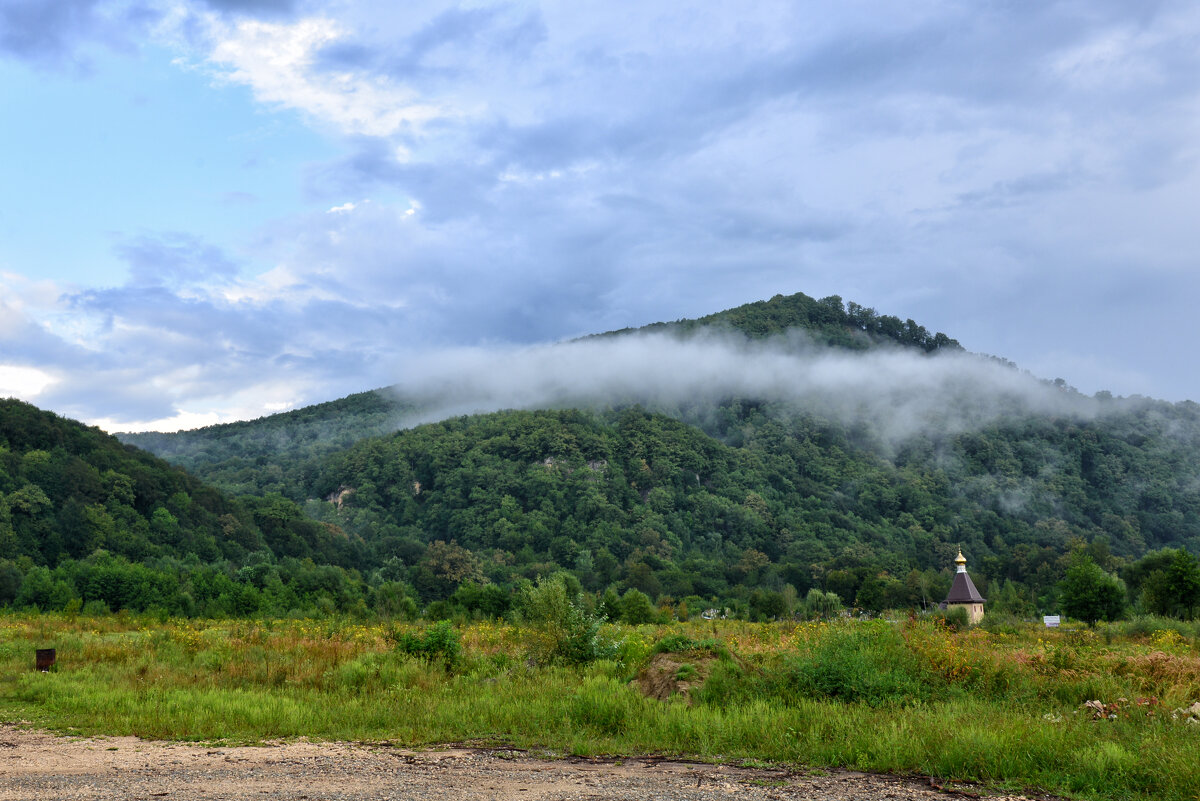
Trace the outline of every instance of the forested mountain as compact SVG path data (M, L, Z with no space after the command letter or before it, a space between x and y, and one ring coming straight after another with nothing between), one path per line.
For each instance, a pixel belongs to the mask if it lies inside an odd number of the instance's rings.
M394 432L410 414L420 410L402 384L249 421L223 424L174 433L118 433L120 440L150 451L234 494L260 494L276 492L295 496L305 477L318 468L319 459L364 438ZM661 333L685 336L702 331L731 331L755 340L801 330L816 343L837 349L860 351L883 345L913 348L923 352L962 350L958 342L942 333L931 334L911 319L904 321L834 296L818 300L799 292L741 306L696 319L654 324L596 335L592 338ZM701 409L695 411L703 417L711 410Z
M419 409L402 384L249 421L230 423L167 434L150 432L118 434L120 440L141 447L235 494L294 494L322 458L363 438L395 431L409 414ZM818 301L800 292L733 308L698 319L661 323L593 335L598 338L665 333L684 337L700 331L733 331L755 340L801 330L815 342L833 348L857 351L890 344L922 351L962 350L958 342L940 332L931 334L911 319L905 320L831 296ZM696 414L706 415L709 410L701 408Z
M236 565L289 559L352 568L362 559L363 543L337 527L305 519L297 505L277 495L233 501L227 495L157 457L121 443L101 430L62 418L17 400L0 400L0 606L14 601L59 609L72 601L99 600L113 608L157 606L175 612L232 611L237 592L230 575Z
M817 300L800 292L789 296L777 295L769 300L751 303L698 318L656 323L638 328L629 328L593 335L597 337L621 336L636 333L668 333L686 335L702 329L735 331L755 340L779 334L792 329L801 329L815 341L826 346L856 350L864 350L879 344L890 344L918 348L926 352L963 349L957 341L940 332L932 334L912 319L901 320L894 315L881 315L871 308L852 302L846 303L837 295Z
M989 385L980 387L974 371L984 358L967 356L952 338L838 299L794 294L704 317L599 336L598 342L633 334L689 338L724 329L748 342L776 341L811 354L850 354L861 382L864 363L879 389L913 374L922 382L909 394L947 396L927 419L862 390L815 405L739 392L669 403L495 412L393 430L414 407L400 386L253 421L174 434L122 435L238 496L236 503L194 482L185 494L212 499L209 505L171 501L177 490L137 493L141 551L122 546L115 553L176 573L163 559L218 560L244 597L237 608L279 612L317 608L411 610L428 605L495 615L520 582L564 570L589 592L641 593L665 605L728 606L753 616L783 615L812 590L868 610L925 605L944 596L955 551L961 546L992 610L1026 615L1057 609L1057 589L1071 559L1082 554L1127 580L1129 600L1156 611L1172 611L1163 578L1173 560L1200 551L1200 405L1080 395L1062 381L1042 382L989 360ZM0 534L11 518L12 542L62 542L11 553L50 566L85 562L98 542L62 506L87 509L113 500L90 490L78 499L48 495L60 540L31 536L30 522L0 504ZM6 505L16 510L45 458L61 470L74 463L54 443L25 446L4 451ZM197 530L185 546L156 534L155 516L185 520ZM218 536L224 514L245 527L240 546ZM356 570L327 573L323 582L298 578L324 561ZM819 368L846 371L836 359ZM122 449L125 459L147 459Z

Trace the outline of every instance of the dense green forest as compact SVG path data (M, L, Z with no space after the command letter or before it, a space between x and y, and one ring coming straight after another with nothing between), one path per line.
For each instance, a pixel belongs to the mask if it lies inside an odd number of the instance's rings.
M308 580L305 571L338 574L340 583L348 579L347 569L361 562L364 544L335 526L306 519L297 505L281 496L247 497L237 501L146 451L124 445L106 433L11 399L0 401L0 603L58 609L91 601L99 608L161 609L179 614L230 613L249 606L235 572L262 563L287 563L290 577ZM288 597L298 606L315 602L316 595L299 583Z
M1171 471L1197 472L1196 450L1176 448L1151 410L1122 418L1123 427L1043 421L958 435L939 452L926 440L891 461L854 445L839 427L810 418L775 418L770 410L743 403L726 406L726 433L737 431L737 448L677 420L635 409L603 415L575 411L509 412L455 419L365 441L328 461L303 490L310 499L308 513L358 532L383 554L396 554L416 568L409 575L423 601L443 597L453 589L421 568L424 549L431 542L454 543L472 553L472 574L501 584L567 567L587 590L635 588L651 597L710 604L732 599L753 608L776 610L814 589L835 593L847 604L870 610L917 606L944 596L951 561L959 545L972 555L973 571L996 605L1025 616L1051 607L1071 549L1083 549L1110 572L1133 564L1149 551L1198 545L1200 497ZM1020 489L1027 498L1021 507L1003 488ZM1132 590L1142 587L1137 572L1130 573ZM1119 478L1137 474L1140 487Z
M394 387L253 421L172 434L122 435L123 440L153 450L217 489L100 433L10 401L4 408L0 493L0 603L48 606L92 603L190 613L353 611L384 614L502 614L523 583L559 572L613 615L645 616L645 609L718 608L753 617L778 617L833 603L870 611L930 606L945 596L955 551L961 546L992 611L1024 616L1059 610L1068 572L1082 560L1120 585L1121 605L1185 617L1197 612L1185 591L1200 547L1200 406L1097 396L1092 416L1007 414L967 430L930 430L893 448L880 448L868 428L827 419L814 412L738 396L667 415L648 407L495 412L394 431L411 406ZM946 335L838 299L794 294L701 318L638 329L688 335L714 326L759 339L802 329L812 341L837 349L906 348L930 358L962 348ZM146 572L162 591L98 595L89 570ZM133 484L131 494L114 491L123 475Z

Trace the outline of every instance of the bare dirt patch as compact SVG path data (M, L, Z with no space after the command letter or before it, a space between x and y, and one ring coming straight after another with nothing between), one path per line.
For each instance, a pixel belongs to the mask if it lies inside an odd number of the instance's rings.
M807 799L811 801L917 801L947 798L947 793L930 786L930 780L845 772L803 774L781 769L758 769L693 763L648 757L611 760L539 758L517 750L456 747L415 751L385 745L295 742L249 747L221 747L141 740L133 737L73 738L6 725L0 727L0 801L46 801L50 799L172 799L176 801L276 799L287 801L326 801L409 799L459 801L498 798L595 801L606 800L716 801L720 799ZM1027 801L1018 796L992 796L995 800Z
M644 696L664 701L677 693L691 703L690 692L692 688L702 686L710 673L717 657L706 653L668 653L655 654L635 678L635 683Z

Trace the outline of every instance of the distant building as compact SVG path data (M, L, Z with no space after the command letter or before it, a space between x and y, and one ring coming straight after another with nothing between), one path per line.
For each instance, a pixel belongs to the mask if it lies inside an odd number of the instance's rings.
M966 609L969 623L973 625L978 623L983 619L985 599L980 594L966 570L966 560L960 550L956 559L957 570L950 590L942 607L950 609L961 607Z

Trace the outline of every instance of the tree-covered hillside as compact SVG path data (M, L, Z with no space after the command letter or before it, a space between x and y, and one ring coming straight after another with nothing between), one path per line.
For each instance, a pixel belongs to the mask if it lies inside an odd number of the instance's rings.
M162 555L194 556L207 561L238 556L265 547L262 536L246 514L217 491L151 454L126 447L99 429L86 427L14 400L0 401L0 558L26 557L39 564L53 564L63 557L83 557L100 547L136 560Z
M1153 549L1200 546L1199 450L1168 435L1167 426L1180 422L1149 406L1099 423L1027 420L912 445L891 461L855 444L839 426L803 417L780 418L752 403L725 406L725 437L737 433L737 448L681 422L635 409L604 415L575 411L505 412L446 421L363 442L327 460L306 488L310 513L359 533L377 549L377 559L396 558L425 601L445 598L455 586L425 568L429 543L455 543L473 553L474 574L501 583L566 567L589 589L634 588L654 597L750 600L755 592L801 595L814 588L837 593L847 603L874 610L940 599L954 552L960 546L972 555L972 571L1010 610L1027 613L1053 605L1069 549L1085 548L1109 570L1121 569Z
M17 602L53 609L94 600L114 608L159 608L175 612L233 611L237 571L247 564L290 561L326 565L342 576L362 560L363 543L337 527L305 518L296 504L278 495L235 500L156 456L121 443L106 433L14 400L0 400L0 605Z

